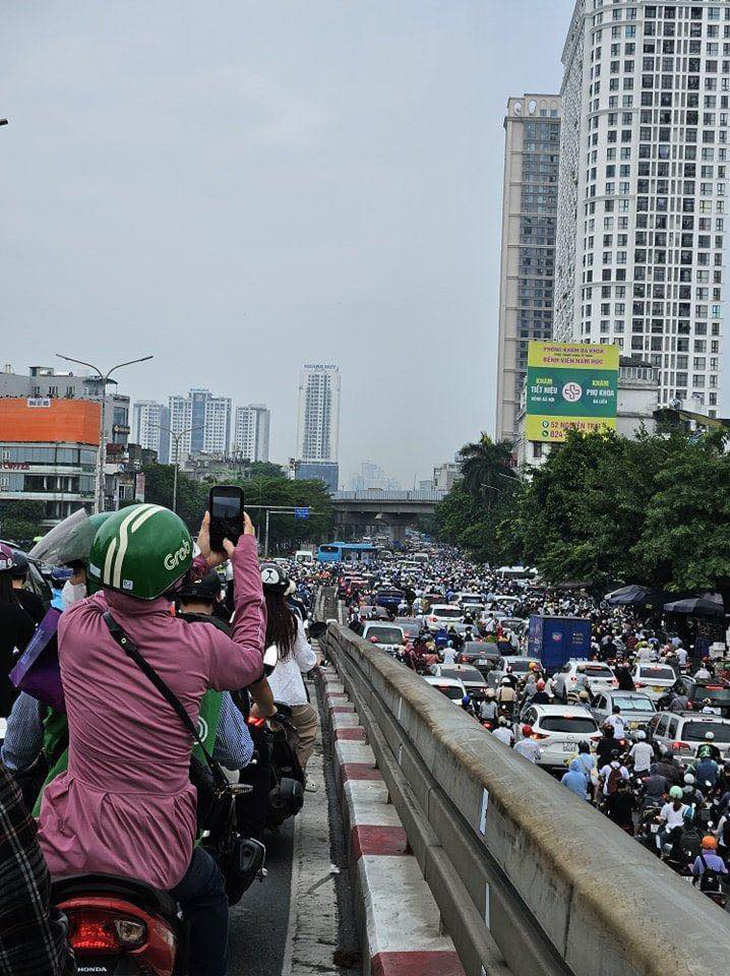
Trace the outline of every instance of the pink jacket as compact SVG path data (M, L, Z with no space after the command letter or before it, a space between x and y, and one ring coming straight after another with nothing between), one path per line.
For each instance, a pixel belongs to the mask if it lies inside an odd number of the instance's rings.
M236 598L236 614L230 639L217 628L192 625L169 615L169 601L163 597L147 602L108 590L80 602L64 613L59 624L59 653L70 735L68 770L47 787L40 814L39 841L52 876L99 872L137 878L159 889L171 889L183 878L191 859L196 828L196 796L188 775L191 741L180 720L143 673L112 638L101 616L108 607L182 702L195 723L201 698L207 689L235 690L261 678L266 619L255 537L242 535L232 559Z

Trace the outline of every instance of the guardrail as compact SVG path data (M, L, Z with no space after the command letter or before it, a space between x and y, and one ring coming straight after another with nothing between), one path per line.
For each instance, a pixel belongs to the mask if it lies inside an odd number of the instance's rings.
M548 778L546 774L493 739L487 731L409 669L339 625L329 625L326 640L328 651L358 712L407 835L468 976L503 973L505 961L515 976L705 976L726 972L730 955L730 918L596 810Z

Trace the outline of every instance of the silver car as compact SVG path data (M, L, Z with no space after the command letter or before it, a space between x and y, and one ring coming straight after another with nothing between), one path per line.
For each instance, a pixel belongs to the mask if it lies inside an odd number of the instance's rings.
M632 732L637 729L648 724L656 713L654 704L648 695L641 692L616 690L599 693L593 699L590 710L600 725L604 723L613 713L614 706L619 706L620 714L628 731Z

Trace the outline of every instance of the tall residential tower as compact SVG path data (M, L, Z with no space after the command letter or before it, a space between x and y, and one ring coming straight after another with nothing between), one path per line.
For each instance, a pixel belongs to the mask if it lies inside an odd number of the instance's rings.
M234 436L234 452L242 457L252 461L269 462L270 423L272 413L264 404L249 404L251 405L237 407L235 413Z
M230 444L232 403L229 397L214 397L208 388L191 388L186 396L179 395L169 396L170 429L179 435L180 461L184 461L190 454L205 453L224 457L228 452ZM176 461L176 439L171 436L169 456L171 462Z
M169 408L158 402L147 400L143 400L133 403L133 416L132 431L133 441L143 448L157 451L159 464L169 464L169 455L170 439L168 430L170 423Z
M692 398L715 417L720 393L723 293L723 261L730 80L730 4L725 0L663 0L577 0L563 54L562 125L555 295L555 339L618 344L625 353L649 362L658 370L661 406Z
M340 400L340 376L339 367L335 365L311 365L307 364L300 370L298 413L297 460L310 461L338 462Z
M560 101L557 95L527 95L509 98L504 126L506 132L502 218L496 435L498 440L515 440L517 431L517 415L522 387L526 376L528 340L552 338L554 258L558 196L558 173L560 130Z

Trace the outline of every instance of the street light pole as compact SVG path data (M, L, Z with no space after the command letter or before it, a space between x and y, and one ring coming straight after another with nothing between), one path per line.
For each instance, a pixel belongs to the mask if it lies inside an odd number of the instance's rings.
M150 360L154 357L151 355L117 364L105 373L96 365L57 353L58 357L66 361L86 366L96 371L102 383L102 388L100 418L100 433L99 448L97 458L95 482L95 513L104 512L104 471L106 452L105 425L106 387L112 373L122 367Z
M178 432L174 431L169 427L152 422L148 425L169 433L175 442L175 456L173 486L173 492L172 511L176 513L178 473L179 467L179 450L180 440L186 435L196 431L204 429L204 425L200 425L193 427L184 429Z

